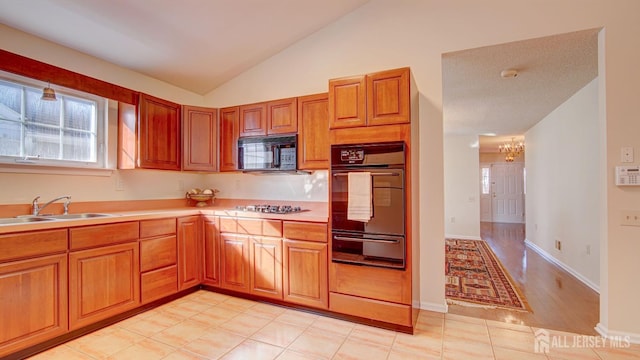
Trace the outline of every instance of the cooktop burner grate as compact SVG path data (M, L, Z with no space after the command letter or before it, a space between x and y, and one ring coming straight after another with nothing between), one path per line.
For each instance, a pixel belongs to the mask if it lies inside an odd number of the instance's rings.
M254 212L266 213L281 214L295 213L305 211L305 210L298 206L286 205L276 205L262 204L259 205L236 206L235 210L241 211Z

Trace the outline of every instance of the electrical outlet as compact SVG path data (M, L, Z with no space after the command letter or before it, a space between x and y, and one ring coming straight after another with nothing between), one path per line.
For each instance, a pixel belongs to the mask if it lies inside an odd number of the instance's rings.
M589 255L591 254L591 249L590 245L586 245L586 254Z
M628 226L640 226L640 211L627 210L623 210L625 211L622 211L621 221L621 225Z
M562 250L561 241L556 239L555 242L555 248L559 251L561 251Z

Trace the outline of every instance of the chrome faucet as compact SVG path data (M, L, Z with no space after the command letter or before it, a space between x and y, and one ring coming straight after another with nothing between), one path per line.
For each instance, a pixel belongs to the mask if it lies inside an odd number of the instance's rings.
M38 203L38 199L40 199L40 196L37 196L32 202L33 212L31 213L35 216L38 216L43 209L49 205L54 202L62 199L66 199L66 200L63 205L64 211L63 215L64 214L68 214L69 206L71 202L71 196L65 195L67 196L61 196L54 199L48 202L41 206Z

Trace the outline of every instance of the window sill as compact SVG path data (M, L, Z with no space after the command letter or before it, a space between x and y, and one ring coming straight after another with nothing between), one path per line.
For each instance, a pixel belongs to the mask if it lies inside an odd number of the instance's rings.
M22 164L0 163L0 173L13 173L36 174L63 175L88 176L101 176L108 177L112 175L114 169L80 167L66 167L32 164Z

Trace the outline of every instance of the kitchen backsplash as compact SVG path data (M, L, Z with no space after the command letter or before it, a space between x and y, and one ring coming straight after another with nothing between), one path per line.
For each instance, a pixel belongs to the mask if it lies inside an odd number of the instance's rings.
M0 204L21 204L30 203L35 196L40 196L45 201L61 195L71 195L73 201L145 200L154 199L171 199L184 197L186 192L192 188L215 188L220 190L216 197L222 198L268 200L313 201L326 202L328 197L327 171L316 171L308 175L254 175L238 173L219 173L209 174L136 169L115 171L110 175L101 176L11 173L1 173Z
M204 186L221 190L216 196L222 198L245 199L280 200L303 201L311 201L328 202L328 171L324 170L322 171L316 171L308 175L271 174L265 175L257 175L237 173L219 173L207 175Z

